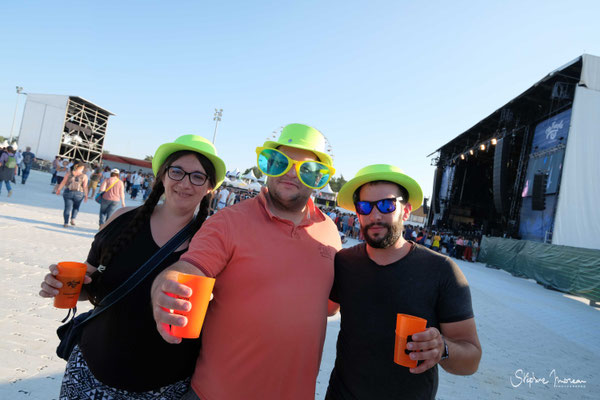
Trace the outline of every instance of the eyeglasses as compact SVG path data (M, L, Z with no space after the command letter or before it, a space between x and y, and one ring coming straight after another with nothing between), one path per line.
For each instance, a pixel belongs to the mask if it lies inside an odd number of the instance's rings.
M306 186L313 189L319 189L325 186L335 173L334 168L318 161L312 160L299 161L292 159L277 149L258 147L256 151L258 157L257 164L260 171L264 174L271 177L276 177L284 175L294 166L299 180Z
M404 201L402 196L397 197L389 198L373 201L359 201L355 203L356 213L362 215L369 215L372 211L375 205L380 213L384 214L393 213L396 209L396 201Z
M182 169L178 167L174 166L170 166L167 170L167 174L170 179L177 181L181 181L187 176L189 176L190 183L196 186L203 186L208 179L208 175L199 171L190 172L186 172Z

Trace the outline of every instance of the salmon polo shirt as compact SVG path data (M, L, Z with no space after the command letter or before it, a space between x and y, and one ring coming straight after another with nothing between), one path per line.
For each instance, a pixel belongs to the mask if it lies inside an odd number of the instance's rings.
M197 266L205 275L216 278L213 294L203 326L201 350L191 384L194 391L202 400L277 399L314 399L316 383L326 331L327 305L334 275L334 255L341 247L340 237L334 223L315 207L312 200L308 201L308 214L298 226L271 213L267 207L266 188L258 196L222 210L207 220L190 243L189 250L180 259Z

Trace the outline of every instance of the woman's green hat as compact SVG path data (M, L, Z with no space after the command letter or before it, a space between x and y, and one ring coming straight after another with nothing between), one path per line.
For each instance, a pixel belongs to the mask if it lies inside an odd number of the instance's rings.
M269 148L276 148L283 145L310 151L316 154L320 161L329 166L333 166L333 161L330 155L325 152L326 144L324 135L316 129L306 125L295 123L284 126L278 141L266 141L263 146Z
M169 143L163 144L157 149L152 161L152 168L155 175L168 156L178 151L186 150L196 152L201 154L208 158L212 163L215 169L216 175L215 189L219 187L225 178L226 168L225 163L217 155L216 147L209 141L201 136L189 134L178 137L173 143Z
M423 197L422 189L416 181L410 177L404 174L400 168L386 164L373 164L365 167L359 170L354 178L344 184L338 193L337 202L339 206L351 211L355 211L355 207L353 201L353 196L356 190L360 188L364 184L375 181L388 181L399 185L405 188L408 192L408 200L414 211L422 205Z

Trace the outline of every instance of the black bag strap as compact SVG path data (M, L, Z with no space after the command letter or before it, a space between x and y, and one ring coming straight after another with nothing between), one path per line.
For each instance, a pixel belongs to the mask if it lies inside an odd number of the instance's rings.
M85 319L82 323L86 323L93 318L109 308L123 298L144 280L172 253L184 242L192 236L191 229L195 221L193 220L183 228L145 262L140 268L118 287L106 296L93 311L90 316Z

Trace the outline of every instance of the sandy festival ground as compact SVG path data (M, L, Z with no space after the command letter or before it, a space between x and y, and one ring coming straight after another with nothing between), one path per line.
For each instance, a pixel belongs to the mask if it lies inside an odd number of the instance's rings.
M531 281L514 277L503 271L487 268L483 264L458 261L470 283L478 330L483 348L483 356L478 373L467 377L449 375L441 370L438 399L598 399L600 391L600 342L597 331L600 326L600 310L589 306L585 300L546 289ZM26 185L16 184L10 199L4 186L0 195L0 363L0 399L57 399L65 362L54 354L58 340L54 331L66 313L53 308L51 301L38 297L39 285L50 263L60 260L84 260L97 228L99 205L92 201L82 204L76 227L62 228L63 199L51 193L50 174L33 171ZM339 316L330 318L321 368L316 391L316 399L323 399L335 355L335 343L339 326ZM128 205L140 205L139 201L127 200Z

